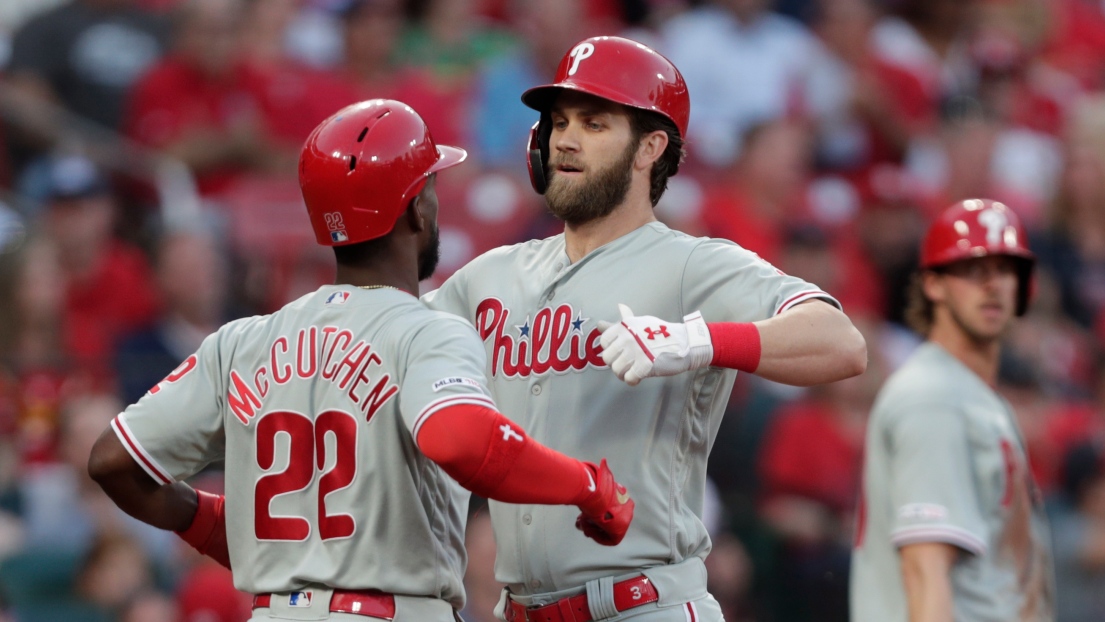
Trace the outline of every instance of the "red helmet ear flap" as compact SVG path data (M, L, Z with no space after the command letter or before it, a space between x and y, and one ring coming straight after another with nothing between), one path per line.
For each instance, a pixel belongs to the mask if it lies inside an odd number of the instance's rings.
M539 194L544 194L548 185L547 167L550 153L551 117L547 112L543 112L539 121L533 125L529 134L527 149L527 163L531 183L535 191Z

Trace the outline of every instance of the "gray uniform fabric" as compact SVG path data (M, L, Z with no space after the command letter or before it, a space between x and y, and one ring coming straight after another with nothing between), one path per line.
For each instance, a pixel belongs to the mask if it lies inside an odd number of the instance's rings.
M443 599L459 610L463 606L464 536L468 493L417 450L413 440L421 423L443 406L465 402L495 408L486 388L484 352L470 325L450 315L428 309L411 295L392 289L365 290L349 286L325 286L270 315L231 322L205 341L195 356L112 422L116 432L130 452L155 480L166 483L185 479L225 453L227 535L236 588L249 593L287 592L311 586L351 589L375 588L386 592Z
M687 314L700 309L706 321L752 321L768 318L812 297L836 302L816 286L783 274L751 252L727 241L690 237L654 221L596 250L571 265L562 235L494 250L474 260L424 299L431 307L455 313L474 323L487 350L491 388L496 401L538 441L582 460L608 459L612 469L636 501L635 519L621 545L611 548L599 546L573 528L573 508L490 503L497 544L496 576L516 594L533 595L583 587L587 582L708 555L711 543L701 520L707 461L737 371L710 367L672 377L646 379L634 388L623 383L606 367L598 353L598 320L617 321L617 303L626 303L635 313L678 322Z
M985 622L1054 620L1054 593L1047 523L1029 468L1023 442L1011 408L991 387L939 345L927 341L887 382L877 397L867 431L862 503L851 577L851 617L858 622L892 622L908 620L908 606L901 578L899 547L913 543L944 542L964 550L952 573L955 619Z

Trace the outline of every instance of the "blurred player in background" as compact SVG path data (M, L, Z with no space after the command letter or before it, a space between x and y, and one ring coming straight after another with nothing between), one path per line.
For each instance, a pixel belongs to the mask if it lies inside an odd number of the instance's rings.
M88 471L119 506L145 523L177 531L186 542L232 569L236 588L255 595L253 620L351 619L347 614L413 622L453 620L463 606L464 532L468 490L506 502L577 504L583 513L574 522L588 536L611 546L622 539L632 517L633 504L607 468L571 459L531 440L521 428L498 413L485 383L483 349L469 325L456 317L426 309L415 296L419 281L431 275L437 262L436 173L465 159L464 150L435 145L422 119L401 101L373 100L345 108L321 124L308 139L300 159L300 183L319 244L335 247L337 280L269 315L243 319L223 326L163 381L113 421L92 450ZM220 458L226 462L226 498L194 490L181 481Z
M851 617L858 622L928 622L960 620L1054 620L1054 594L1048 530L1039 495L1031 474L1023 438L1010 405L995 392L1001 339L1015 318L1026 312L1034 261L1018 218L1004 203L972 199L953 204L934 222L923 241L920 272L913 279L908 317L912 326L928 339L883 386L875 404L867 432L862 498L851 579Z

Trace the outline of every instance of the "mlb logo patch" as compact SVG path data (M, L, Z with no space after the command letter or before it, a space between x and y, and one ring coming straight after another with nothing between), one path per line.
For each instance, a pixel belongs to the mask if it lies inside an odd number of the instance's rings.
M289 607L310 607L311 603L312 593L308 591L304 592L294 592L289 595Z
M350 295L349 292L340 291L332 293L326 300L325 304L329 305L334 304L344 304L348 299Z
M330 234L333 243L338 243L348 241L348 236L345 231L331 231Z

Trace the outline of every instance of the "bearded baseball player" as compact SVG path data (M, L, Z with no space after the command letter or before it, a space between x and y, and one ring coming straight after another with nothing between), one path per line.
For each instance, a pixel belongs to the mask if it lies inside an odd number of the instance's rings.
M353 620L369 618L414 622L454 620L463 605L464 535L468 490L504 502L576 504L583 514L564 518L584 531L572 539L614 545L622 539L633 514L633 503L605 466L576 461L534 442L519 425L500 415L486 386L484 349L470 325L455 316L427 309L416 297L418 282L432 274L437 258L435 174L464 160L464 150L435 145L421 118L402 102L375 99L345 108L321 124L308 139L300 159L300 184L318 243L335 248L337 280L271 314L225 324L159 385L117 417L96 443L88 471L122 509L153 526L177 531L186 542L232 569L236 588L255 595L253 620ZM226 463L226 498L193 490L181 481L219 458Z
M875 402L867 433L863 486L851 580L851 618L862 622L1043 621L1055 619L1048 529L1028 463L1023 439L1009 404L995 392L1001 339L1014 319L1026 311L1034 259L1017 216L1003 203L973 199L951 205L932 225L922 243L920 269L911 286L907 319L927 340L885 384Z
M534 186L565 225L564 234L491 251L473 261L424 298L431 307L455 313L474 323L487 351L492 396L542 443L582 457L605 455L638 502L635 520L619 548L606 549L570 540L570 514L550 506L491 504L497 547L496 577L508 585L497 614L506 620L547 622L629 618L652 621L720 621L720 606L707 592L704 560L712 545L701 520L708 455L738 369L790 384L815 384L860 374L866 366L866 343L832 298L813 284L783 274L748 250L726 241L690 237L659 224L652 210L681 161L690 103L684 79L670 62L644 45L616 37L596 37L577 43L560 62L554 83L527 91L521 99L541 114L530 138L529 162Z

